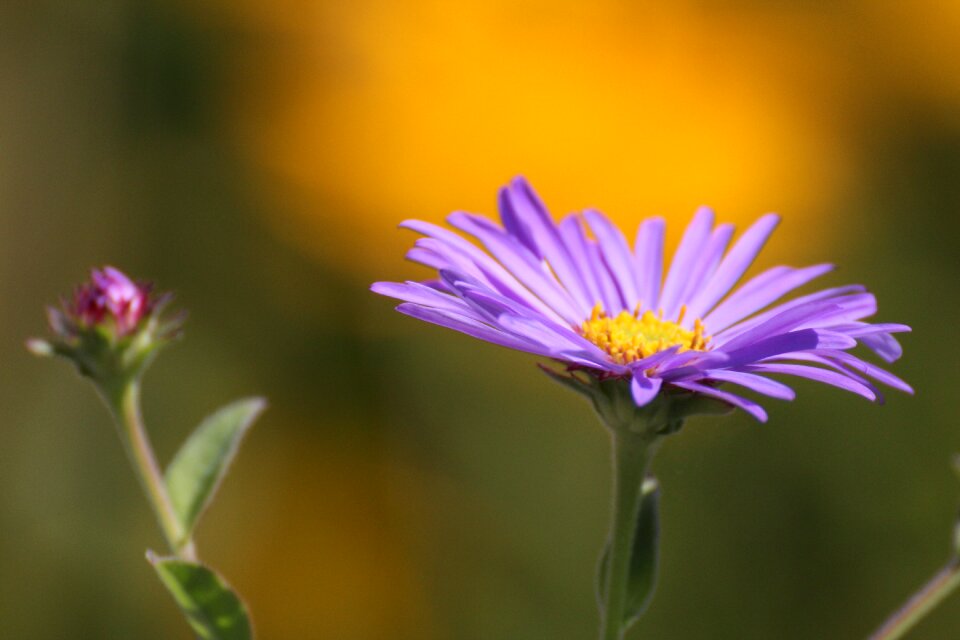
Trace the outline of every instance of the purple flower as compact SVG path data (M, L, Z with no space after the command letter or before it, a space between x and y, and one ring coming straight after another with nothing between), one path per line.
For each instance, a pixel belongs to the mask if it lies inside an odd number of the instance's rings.
M863 321L877 312L876 298L859 284L826 289L776 304L785 295L833 269L829 263L802 268L775 266L735 288L780 220L775 214L764 215L728 249L735 229L730 224L715 225L713 210L701 207L690 223L668 269L663 270L665 220L652 217L641 222L633 249L619 230L602 213L590 209L555 222L525 179L516 178L498 194L502 226L484 217L457 211L446 219L452 227L475 238L487 251L458 234L427 222L411 220L400 225L422 234L406 257L436 270L440 279L423 282L376 282L371 290L403 301L397 311L492 343L557 360L600 379L628 379L635 404L643 407L663 392L682 390L710 397L745 410L759 420L766 421L764 408L727 387L731 385L775 398L793 400L794 391L766 374L781 374L812 379L882 402L875 381L909 393L913 389L898 377L848 352L861 343L889 363L903 353L892 333L911 331L907 325Z
M153 302L150 297L152 286L146 283L135 283L120 271L107 265L102 270L92 269L91 280L77 287L71 302L65 305L65 311L68 317L82 327L89 328L108 322L112 323L118 336L125 336L134 331L142 320L150 314L153 308Z

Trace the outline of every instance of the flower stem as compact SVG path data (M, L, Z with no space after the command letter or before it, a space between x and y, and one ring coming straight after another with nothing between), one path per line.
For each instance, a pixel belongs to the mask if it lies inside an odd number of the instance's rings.
M637 521L642 495L642 485L647 467L652 456L654 447L650 439L627 429L611 429L614 471L613 508L606 569L606 582L602 591L604 595L600 640L621 640L625 631L624 618L631 557L637 526Z
M196 561L196 552L192 540L187 537L167 492L165 483L151 446L143 421L140 408L140 389L138 380L129 380L118 386L114 391L105 394L116 419L121 439L129 458L160 525L167 544L173 553L186 560Z
M902 637L933 609L956 589L960 584L960 562L954 558L925 585L900 609L896 612L871 636L869 640L896 640Z

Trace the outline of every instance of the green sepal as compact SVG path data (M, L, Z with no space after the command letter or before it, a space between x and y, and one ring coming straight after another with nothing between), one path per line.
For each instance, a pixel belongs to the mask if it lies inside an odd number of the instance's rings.
M565 387L589 398L593 395L593 386L591 383L592 378L585 378L578 376L574 373L562 373L548 366L542 364L538 364L542 371L548 375L551 379Z
M43 357L61 357L72 361L81 375L90 378L105 396L109 397L131 381L140 377L161 349L180 337L180 331L184 317L182 313L166 318L163 313L170 299L169 295L157 299L150 314L144 318L133 332L125 335L118 333L115 326L110 323L94 326L80 326L59 309L48 308L48 319L57 337L51 340L32 338L26 341L26 348L35 355Z
M146 559L152 564L160 579L183 612L193 630L201 640L251 640L253 636L252 627L245 605L228 584L216 572L201 564L172 557L159 557L148 550Z
M569 371L563 372L540 364L541 369L553 380L589 399L603 422L612 429L629 431L651 435L668 435L679 430L687 418L700 415L723 415L733 411L733 406L717 399L693 392L666 386L650 403L638 408L632 397L629 377L600 377L587 371Z
M641 498L637 516L636 530L631 548L624 616L619 628L625 630L640 618L651 601L655 589L659 562L659 482L652 476L647 476L640 487ZM610 545L609 540L605 547L598 566L597 587L597 597L602 610L606 598L606 592Z
M184 536L182 543L188 540L200 516L211 500L235 455L246 432L266 406L266 401L261 398L249 398L234 402L220 409L205 419L188 438L165 471L165 482L172 504L183 526Z

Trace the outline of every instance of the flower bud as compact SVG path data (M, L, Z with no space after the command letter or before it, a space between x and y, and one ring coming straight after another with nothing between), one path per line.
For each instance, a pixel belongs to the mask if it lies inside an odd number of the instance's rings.
M48 307L48 321L54 336L53 340L32 339L27 342L27 348L37 355L60 355L73 361L82 374L104 384L128 379L141 373L158 349L179 335L183 313L165 320L160 315L171 299L171 294L156 296L150 283L136 282L117 269L107 266L102 269L92 269L90 280L76 287L71 299L62 301L60 307Z
M87 328L111 322L118 336L130 334L150 311L152 304L150 293L152 286L148 283L135 283L117 269L108 266L101 270L92 269L91 281L80 286L75 290L73 299L67 310L70 317L82 326Z

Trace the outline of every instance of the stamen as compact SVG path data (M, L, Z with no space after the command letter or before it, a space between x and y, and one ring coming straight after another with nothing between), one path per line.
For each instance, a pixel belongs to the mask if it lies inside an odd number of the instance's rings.
M613 319L607 315L599 302L592 310L590 318L584 322L580 329L583 336L606 352L619 364L628 364L676 346L679 352L691 350L703 351L708 349L709 338L700 319L696 319L692 330L684 329L681 325L687 308L683 306L676 321L663 320L663 310L655 314L650 309L641 314L641 304L637 305L632 313L624 309Z

